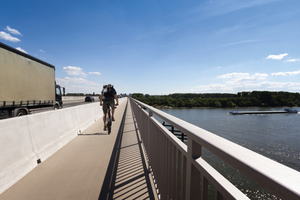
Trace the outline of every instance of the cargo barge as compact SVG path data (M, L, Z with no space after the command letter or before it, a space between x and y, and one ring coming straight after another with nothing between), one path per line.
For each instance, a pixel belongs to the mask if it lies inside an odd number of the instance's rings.
M298 112L297 110L291 109L285 109L282 111L235 111L229 112L229 114L234 115L242 115L257 114L297 114Z

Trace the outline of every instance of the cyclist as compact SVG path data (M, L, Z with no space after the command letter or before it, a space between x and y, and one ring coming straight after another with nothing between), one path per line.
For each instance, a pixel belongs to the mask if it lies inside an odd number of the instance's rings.
M109 84L108 85L104 85L101 93L100 100L100 104L102 107L103 111L103 115L104 129L102 130L106 131L106 117L108 108L111 107L111 112L112 121L115 121L114 116L115 106L119 105L118 104L118 100L117 93L113 86L114 85ZM116 103L115 105L115 101L116 99Z

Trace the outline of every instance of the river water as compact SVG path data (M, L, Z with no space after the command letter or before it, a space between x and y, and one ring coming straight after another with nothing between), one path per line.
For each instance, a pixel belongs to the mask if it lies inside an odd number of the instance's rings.
M173 109L160 109L165 112L195 125L238 144L285 165L298 171L300 171L300 114L270 114L248 115L230 115L229 111L256 111L283 110L283 108L249 108L231 109L211 108ZM238 173L237 171L226 164L220 159L204 149L203 154L204 159L208 162L252 199L277 199L275 196L271 195L266 191L243 175ZM294 108L299 111L300 111L300 108Z

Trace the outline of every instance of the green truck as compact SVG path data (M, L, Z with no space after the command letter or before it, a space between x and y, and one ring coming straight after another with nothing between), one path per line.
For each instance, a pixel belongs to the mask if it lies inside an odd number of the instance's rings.
M55 68L54 66L18 50L0 42L0 116L7 115L10 117L25 115L29 114L32 108L52 107L58 109L63 107L61 88L55 81Z

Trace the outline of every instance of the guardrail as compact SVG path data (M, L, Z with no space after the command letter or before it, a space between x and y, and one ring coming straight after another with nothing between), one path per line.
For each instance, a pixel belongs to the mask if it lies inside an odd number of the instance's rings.
M153 173L157 185L159 195L161 199L208 199L209 183L215 187L215 199L250 199L224 177L215 169L202 158L202 148L205 148L242 173L279 198L284 199L300 199L300 172L283 165L243 147L198 127L152 107L134 99L130 98L131 105L136 119L141 136L149 161L149 168ZM182 142L154 118L153 113L157 116L185 134L188 138L187 144Z

